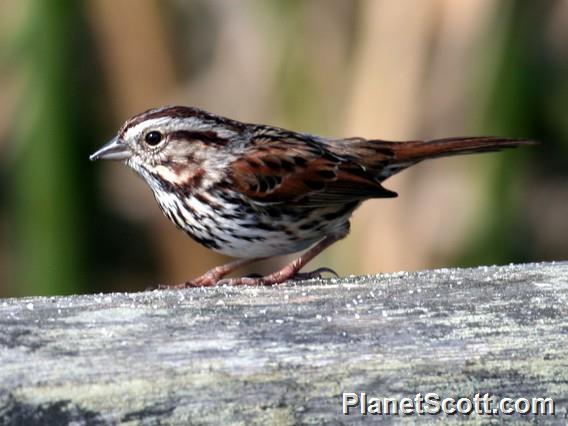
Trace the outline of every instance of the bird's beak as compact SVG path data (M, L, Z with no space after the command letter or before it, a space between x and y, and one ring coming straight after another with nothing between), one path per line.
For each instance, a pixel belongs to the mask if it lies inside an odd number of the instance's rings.
M100 159L113 160L125 160L129 158L132 154L127 144L121 141L118 137L115 137L88 158L92 161L95 161Z

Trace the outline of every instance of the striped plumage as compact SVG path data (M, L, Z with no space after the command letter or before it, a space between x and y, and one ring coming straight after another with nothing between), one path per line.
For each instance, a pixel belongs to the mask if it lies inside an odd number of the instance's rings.
M530 141L493 137L452 138L430 141L393 142L360 138L330 139L264 125L247 124L214 115L196 108L175 106L149 110L127 121L113 140L90 158L120 159L142 176L150 186L161 209L174 224L200 243L211 249L230 256L247 259L268 257L296 252L316 244L311 250L284 269L264 278L241 278L229 280L234 284L273 284L294 277L301 267L322 250L348 233L350 215L365 199L395 197L396 193L384 188L382 182L394 174L422 160L451 155L492 151L531 143ZM213 285L227 273L247 261L240 261L211 271L186 285Z

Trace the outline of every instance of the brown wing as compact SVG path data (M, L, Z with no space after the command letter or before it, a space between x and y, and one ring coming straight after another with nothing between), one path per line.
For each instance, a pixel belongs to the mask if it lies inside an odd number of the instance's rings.
M230 171L235 187L241 192L255 201L268 203L281 202L292 202L309 205L325 203L332 204L341 204L352 201L370 198L395 197L397 194L382 187L365 169L349 159L330 152L321 144L308 140L302 140L292 137L284 137L279 139L255 140L254 144L249 145L248 151L230 165Z

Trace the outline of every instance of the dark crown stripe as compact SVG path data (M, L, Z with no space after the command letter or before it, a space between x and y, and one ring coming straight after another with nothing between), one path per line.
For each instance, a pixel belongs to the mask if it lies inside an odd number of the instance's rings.
M134 117L127 121L121 130L121 134L125 132L146 120L156 119L165 117L174 118L187 118L196 117L204 121L222 123L223 125L232 127L236 129L241 129L245 127L245 124L238 121L214 115L195 107L179 106L170 106L166 107L158 108L148 110Z
M200 111L199 109L190 107L178 106L173 106L169 107L165 107L147 110L135 116L126 122L121 131L123 133L136 126L144 121L154 119L166 117L177 118L187 118L196 116Z

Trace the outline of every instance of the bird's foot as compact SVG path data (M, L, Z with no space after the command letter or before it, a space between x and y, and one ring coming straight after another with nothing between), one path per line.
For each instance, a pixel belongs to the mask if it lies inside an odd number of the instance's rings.
M336 277L340 276L335 271L330 268L322 267L309 272L298 272L294 273L287 270L282 270L266 276L254 273L243 277L223 279L216 274L208 272L190 281L174 285L170 285L160 284L148 290L181 289L203 287L209 287L217 285L222 285L237 286L241 285L250 286L270 286L283 283L289 281L301 281L313 279L320 279L324 273L330 273Z
M337 278L340 276L333 269L326 267L321 267L317 269L309 272L300 272L291 278L291 280L300 281L312 279L319 279L323 278L323 273L329 273Z
M224 279L217 282L217 285L227 285L236 286L240 285L251 286L270 286L284 283L288 281L302 281L312 279L317 279L322 278L322 273L330 273L338 277L338 274L330 268L323 267L309 272L296 272L289 268L286 267L281 270L266 276L261 276L257 274L252 274L248 276L235 278Z
M208 272L190 281L185 282L178 284L166 285L168 284L160 284L154 287L148 290L169 290L190 288L205 287L210 287L215 285L220 281L220 277L215 274Z

